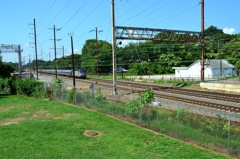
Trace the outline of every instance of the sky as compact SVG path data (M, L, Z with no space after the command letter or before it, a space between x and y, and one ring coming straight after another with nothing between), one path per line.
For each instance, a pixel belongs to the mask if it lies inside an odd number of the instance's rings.
M49 60L54 59L53 27L59 29L56 33L56 39L60 40L56 42L57 48L57 58L62 57L64 48L64 55L71 55L71 42L69 34L70 32L73 36L74 53L80 54L83 46L86 40L96 38L95 28L99 29L98 39L107 41L112 44L111 11L111 0L0 0L1 4L0 15L1 19L0 32L0 44L9 44L20 45L23 50L22 55L22 61L24 65L30 60L35 59L33 20L34 18L36 22L37 41L38 59ZM115 0L115 26L139 27L176 30L193 31L201 31L201 7L200 0ZM205 29L212 25L220 29L229 34L240 34L240 20L239 18L240 12L239 8L240 4L240 0L205 0ZM1 53L4 62L18 62L18 57L17 53ZM124 40L123 44L128 44Z

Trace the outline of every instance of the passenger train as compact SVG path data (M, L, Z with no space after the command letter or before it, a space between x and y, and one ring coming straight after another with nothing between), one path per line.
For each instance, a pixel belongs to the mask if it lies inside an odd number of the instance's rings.
M75 77L77 78L86 79L87 75L87 71L84 69L76 69L75 72ZM73 71L71 70L57 70L57 74L59 75L72 77L73 75ZM55 74L55 70L53 69L38 69L38 72L41 73L51 74Z

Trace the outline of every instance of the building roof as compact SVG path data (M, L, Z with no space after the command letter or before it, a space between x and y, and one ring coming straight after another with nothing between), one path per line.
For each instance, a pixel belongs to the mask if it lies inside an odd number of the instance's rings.
M221 69L230 68L235 68L235 65L234 67L231 63L230 65L227 60L223 59L217 59L211 60L213 59L209 60L208 59L205 61L205 65L210 68L213 69L218 69L223 68ZM197 63L199 63L200 62L201 64L201 60L198 60L194 62L194 63L187 67L173 67L173 69L180 70L186 70L191 67Z
M221 60L206 60L205 64L212 68L213 69L228 68L235 68L235 66L232 66L234 65L228 63L228 61L224 59L219 59Z
M173 69L180 70L187 70L189 68L187 67L172 67Z

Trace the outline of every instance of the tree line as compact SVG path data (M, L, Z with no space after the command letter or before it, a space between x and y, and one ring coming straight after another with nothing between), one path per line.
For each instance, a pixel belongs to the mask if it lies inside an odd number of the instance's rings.
M201 50L202 46L201 42L192 43L157 41L150 40L136 43L129 43L123 46L117 44L116 53L117 67L122 67L129 70L130 73L138 75L159 74L167 74L175 72L171 67L183 67L188 66L196 60L201 60ZM205 59L226 59L230 63L237 67L240 71L240 34L230 35L225 33L220 29L214 26L210 26L204 31L205 43ZM97 72L97 68L99 73L110 73L112 70L112 44L103 40L98 40L98 49L96 46L96 39L87 39L82 48L82 54L74 54L75 68L85 68L88 72L93 74ZM57 69L72 69L72 56L70 55L65 57L57 58ZM38 69L53 69L55 65L55 61L50 61L38 60ZM36 61L34 59L31 63L27 63L23 68L35 68Z

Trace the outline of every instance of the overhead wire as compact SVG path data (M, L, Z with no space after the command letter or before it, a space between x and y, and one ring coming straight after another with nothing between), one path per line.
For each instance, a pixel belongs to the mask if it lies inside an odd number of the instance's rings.
M159 22L153 24L150 26L154 26L160 23L162 23L174 17L180 16L180 15L189 11L197 7L198 7L198 3L197 5L191 6L191 8L189 8L183 11L176 13L176 14L164 19Z
M80 7L67 21L60 27L62 28L67 24L80 12L82 8L86 6L89 1L90 0L86 0L83 4L84 5L80 6Z
M99 6L100 5L102 4L103 0L92 10L93 11L89 13L81 22L80 24L79 22L79 25L76 25L78 26L73 29L76 30L79 26L81 23L85 21L88 17L89 16L96 10ZM69 23L80 11L82 9L77 10L62 26L63 27ZM83 35L87 35L85 34L89 33L89 31L83 34L80 35L82 36ZM159 0L158 2L153 3L155 4L159 4ZM67 7L66 6L69 1L65 4L65 6L63 7ZM62 8L62 10L58 13L62 13L60 12L65 8ZM103 21L103 19L99 19L102 21ZM153 6L152 4L151 6ZM56 19L55 17L54 19Z
M176 11L184 7L185 7L189 4L193 2L192 0L191 0L185 3L181 4L181 6L179 6L175 8L174 8L168 12L164 13L166 14L162 14L158 16L157 17L157 18L154 18L154 22L156 19L159 19L161 17L166 17L166 16L176 12L178 12ZM152 14L153 14L157 11L158 11L162 8L168 5L169 3L169 2L159 8L157 8L148 14L144 16L146 17L143 18L148 19L147 23L146 21L145 23L149 24L150 20L152 23L153 19L145 18L147 17ZM178 13L174 14L176 15L180 14Z
M140 56L136 47L135 48L136 53L139 60L141 61L141 59ZM147 73L144 67L143 67L143 64L141 63L141 66L142 66L145 75L147 75ZM148 83L150 88L152 89L151 83ZM124 13L122 12L122 16L125 17ZM126 19L124 19L127 25L127 22ZM116 59L116 60L118 60ZM120 3L119 3L120 4ZM154 4L155 4L155 3ZM120 5L121 6L121 5ZM122 9L122 8L121 9Z
M159 3L162 3L162 1L157 1L157 2L153 4L147 8L143 10L140 11L133 16L127 19L127 21L131 21L129 20L134 19L136 20L129 24L137 23L135 22L141 20L141 22L144 17L145 20L146 16L142 17L139 15L141 15L150 10L152 11L149 13L153 13L152 12L153 7L157 7L156 11L157 10L158 10L166 6L170 3L172 3L172 1L168 1L168 2L164 4L159 7L158 6ZM136 17L139 17L137 20Z
M47 28L45 28L38 34L39 35L37 36L42 35L43 31L47 29L48 28L51 23L52 25L52 23L64 10L69 4L71 0L68 0L64 5L55 16L51 21L46 27ZM40 45L46 42L51 38L54 36L52 34L50 37L42 42L39 41L39 43Z
M141 61L141 58L139 53L136 47L135 48L135 52L137 56L139 61ZM146 75L146 70L145 69L143 70ZM147 15L153 14L151 13ZM146 10L145 9L145 11L146 11ZM155 11L156 11L156 10L155 9Z
M56 2L56 0L54 0L54 1L50 6L46 13L44 14L42 18L39 22L38 25L40 25L44 19L46 16L47 18L47 16L52 9Z
M84 23L85 20L87 20L87 18L90 18L88 17L94 13L95 10L96 12L96 9L100 7L100 6L104 1L105 0L101 0L100 3L99 2L95 8L93 8L93 9L89 14L84 17L86 18L82 18L84 19L78 23L78 25L72 30L74 31L80 27L82 23ZM89 33L89 31L85 31L87 32L80 34L80 36L81 36L85 35Z
M69 4L71 0L68 0L61 9L56 15L48 24L38 35L40 34L50 26L50 24L52 24L55 19L56 21L56 19L63 11L68 5Z

